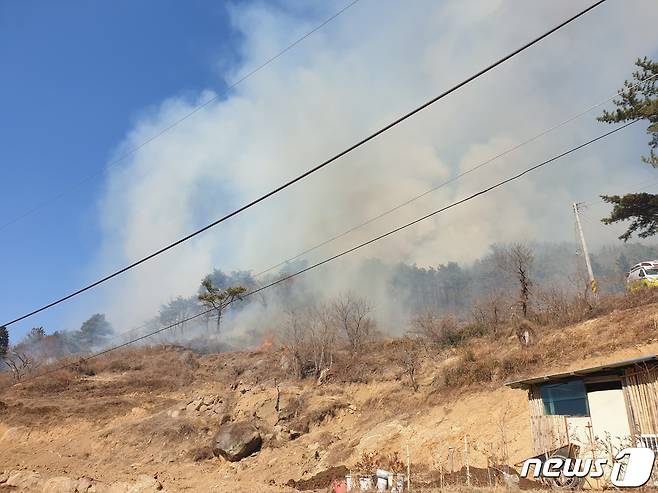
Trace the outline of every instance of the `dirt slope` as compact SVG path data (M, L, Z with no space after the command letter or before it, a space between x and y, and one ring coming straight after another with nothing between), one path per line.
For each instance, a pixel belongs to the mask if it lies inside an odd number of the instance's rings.
M403 460L409 449L413 479L426 479L441 466L457 470L462 467L464 436L468 436L470 465L486 468L488 455L500 456L505 448L512 464L530 455L526 393L505 388L501 382L507 378L592 365L658 352L658 305L652 304L615 312L559 331L547 332L534 349L523 349L512 339L494 342L483 339L468 343L479 357L516 362L516 366L500 365L487 382L458 388L445 386L443 375L444 368L460 364L464 348L425 354L419 377L420 391L412 393L400 368L391 362L395 341L373 345L373 357L355 379L330 375L326 384L295 380L285 374L286 361L281 351L232 353L199 356L179 348L152 348L114 355L75 372L65 372L6 388L0 397L0 471L35 470L40 476L39 488L52 477L89 478L94 486L90 491L129 491L142 474L157 480L166 491L296 492L288 485L342 465L352 470L364 452L399 453ZM262 451L235 464L210 456L208 448L220 422L247 420L258 426L264 439Z

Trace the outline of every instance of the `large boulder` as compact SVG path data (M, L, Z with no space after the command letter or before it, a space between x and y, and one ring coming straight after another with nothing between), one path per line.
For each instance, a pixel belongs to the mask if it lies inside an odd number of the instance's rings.
M213 444L213 452L216 456L220 456L231 462L239 461L248 456L260 450L262 443L262 438L257 428L248 422L223 423L215 436Z

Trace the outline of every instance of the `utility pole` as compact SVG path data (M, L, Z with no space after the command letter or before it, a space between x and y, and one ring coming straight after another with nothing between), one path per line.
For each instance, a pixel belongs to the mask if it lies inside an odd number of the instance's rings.
M574 212L578 231L581 243L583 253L585 260L589 278L590 286L591 290L595 295L597 293L598 289L597 283L594 277L589 255L580 219L579 204L574 202L573 207Z

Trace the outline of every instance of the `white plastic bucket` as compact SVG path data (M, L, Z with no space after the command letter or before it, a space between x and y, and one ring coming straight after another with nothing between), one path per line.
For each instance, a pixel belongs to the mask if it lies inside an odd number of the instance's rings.
M373 487L373 481L371 476L360 476L359 479L359 486L362 491L372 491Z

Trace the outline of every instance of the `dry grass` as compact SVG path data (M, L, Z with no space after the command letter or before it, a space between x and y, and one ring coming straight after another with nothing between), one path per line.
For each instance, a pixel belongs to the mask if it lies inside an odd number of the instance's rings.
M567 327L553 326L545 326L538 329L539 341L532 347L523 347L514 337L500 338L475 338L459 351L459 360L443 370L443 381L447 387L460 387L478 384L499 383L550 367L562 366L566 363L608 354L612 346L616 349L631 348L658 340L658 308L655 303L658 299L658 290L651 291L630 294L621 298L601 300L601 310L608 314L588 324L580 324Z
M336 350L332 368L318 392L333 392L347 384L390 382L408 391L407 400L413 395L405 370L398 363L405 344L413 344L419 360L413 362L419 384L418 403L431 394L434 400L447 390L475 386L494 387L505 381L564 366L564 361L575 362L585 358L599 357L610 353L611 347L621 350L651 343L658 339L658 290L645 290L623 296L599 298L595 306L597 312L607 314L594 321L562 327L563 316L536 328L538 340L534 346L522 347L509 330L483 335L462 335L457 346L443 347L423 337L374 341L369 343L358 354L341 347ZM208 354L200 356L182 348L160 346L117 351L91 360L69 360L70 368L5 388L0 399L6 406L3 416L11 416L7 423L25 422L21 404L30 402L33 424L46 423L65 417L83 416L90 419L107 419L141 405L153 407L171 405L169 393L192 391L208 382L221 382L230 394L238 384L249 387L298 380L286 371L283 351ZM334 415L343 405L342 401L335 409L321 409L312 415L307 413L303 402L296 414L305 416L306 424L315 425ZM383 407L373 399L373 408ZM56 367L42 366L41 372Z
M29 393L34 393L44 395L58 393L70 387L71 384L76 380L77 376L71 369L63 369L50 374L41 378L36 378L23 384L24 390Z

